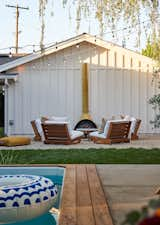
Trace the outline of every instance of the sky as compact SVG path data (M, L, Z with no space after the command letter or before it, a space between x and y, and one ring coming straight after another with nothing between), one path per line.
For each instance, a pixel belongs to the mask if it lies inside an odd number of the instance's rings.
M6 53L10 51L9 47L15 46L15 21L16 23L15 14L15 9L6 7L6 4L14 5L18 4L20 6L25 7L29 7L29 10L20 10L19 23L19 28L20 32L19 37L19 47L22 47L21 52L32 51L32 47L27 46L30 45L39 45L40 41L40 21L38 11L38 6L39 0L0 0L0 25L1 29L0 40L0 53ZM64 40L71 37L76 36L76 32L75 11L71 11L72 20L69 20L69 9L63 9L61 4L61 0L55 0L53 6L52 1L49 1L46 12L46 21L45 38L44 43L47 45ZM83 22L82 22L79 33L88 32L93 35L99 35L99 29L98 24L92 16L91 18ZM126 47L135 50L135 39L132 34L131 37L128 41ZM104 39L112 42L116 42L113 39L111 34L107 34ZM141 47L144 47L145 41L145 37ZM122 45L122 40L120 40L119 45ZM54 12L53 16L50 15ZM11 49L13 52L15 51Z

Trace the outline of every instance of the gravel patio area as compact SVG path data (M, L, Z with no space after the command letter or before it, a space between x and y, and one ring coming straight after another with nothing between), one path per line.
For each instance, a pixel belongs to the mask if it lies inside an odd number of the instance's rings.
M42 142L38 142L32 141L30 145L21 146L13 147L8 147L0 146L0 150L3 149L36 149L60 149L84 149L97 148L95 149L103 148L107 149L108 148L114 148L118 149L125 148L142 148L149 149L156 148L160 148L160 135L143 135L145 134L141 135L140 136L139 140L133 141L132 141L129 143L114 144L110 145L106 144L95 144L91 141L89 141L86 139L82 139L81 143L77 144L69 145L55 145L45 144Z

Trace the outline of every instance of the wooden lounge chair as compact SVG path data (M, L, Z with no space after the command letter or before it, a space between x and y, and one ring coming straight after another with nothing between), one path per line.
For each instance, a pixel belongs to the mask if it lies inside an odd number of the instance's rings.
M140 126L141 122L141 120L140 119L136 119L136 124L134 130L134 132L131 132L131 140L138 140L139 138L137 134L138 134L138 130Z
M71 134L68 128L68 124L66 123L42 123L42 127L44 134L45 139L44 142L46 144L75 144L80 142L82 137L83 137L83 132L77 131L72 131Z
M130 142L130 139L128 137L130 129L131 123L130 121L126 121L114 122L108 121L108 129L106 133L100 134L98 132L94 132L90 133L90 137L93 142L94 140L94 143L101 144L110 144L115 143Z
M32 122L31 120L31 124L34 132L35 137L34 135L34 141L41 141L42 140L41 136L38 131L35 121L34 119Z

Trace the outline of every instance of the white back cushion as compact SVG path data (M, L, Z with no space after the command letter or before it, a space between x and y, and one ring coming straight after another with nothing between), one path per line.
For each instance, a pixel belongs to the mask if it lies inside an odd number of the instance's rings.
M38 117L35 121L36 126L39 133L40 135L42 132L41 119L39 118Z
M48 124L68 124L70 122L64 121L58 121L52 120L48 120L43 123Z
M49 119L54 121L58 121L65 122L63 121L67 122L68 120L68 118L66 117L57 117L53 116Z
M38 118L35 120L35 124L37 128L39 134L40 134L42 141L44 141L45 140L43 130L41 124L41 120L42 119Z
M107 137L108 132L110 124L111 121L107 121L105 126L104 129L104 136Z
M137 121L136 118L132 117L131 118L130 120L131 122L130 132L133 133L134 133L136 126Z
M131 120L131 118L129 115L125 115L124 119L122 120L129 121Z

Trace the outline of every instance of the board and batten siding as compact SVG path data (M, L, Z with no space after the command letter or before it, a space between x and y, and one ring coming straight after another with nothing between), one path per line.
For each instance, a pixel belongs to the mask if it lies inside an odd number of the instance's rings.
M142 123L140 131L144 133L152 133L157 131L152 129L150 122L154 117L154 112L148 103L148 99L156 92L156 87L151 85L152 77L152 64L150 59L128 50L114 45L109 50L84 42L79 47L73 46L18 67L10 72L19 72L18 81L14 84L10 85L5 94L5 115L6 133L11 134L32 134L33 132L30 123L31 120L44 116L67 116L71 122L73 128L81 117L82 111L82 86L81 71L83 62L89 63L89 111L95 123L99 125L101 121L102 117L109 118L113 115L126 114L142 119ZM11 120L15 124L9 125Z

